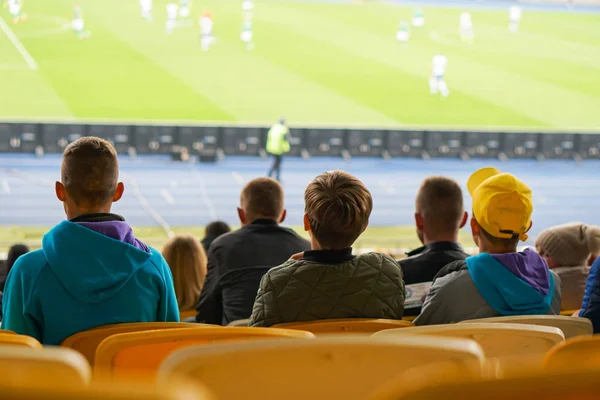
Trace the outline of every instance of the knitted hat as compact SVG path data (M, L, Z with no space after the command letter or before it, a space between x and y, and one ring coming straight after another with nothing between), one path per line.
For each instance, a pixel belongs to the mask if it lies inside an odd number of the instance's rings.
M573 266L586 265L591 254L597 255L600 251L600 227L592 225L589 226L582 223L571 223L552 227L540 233L535 242L536 248L546 257L552 258L559 266Z

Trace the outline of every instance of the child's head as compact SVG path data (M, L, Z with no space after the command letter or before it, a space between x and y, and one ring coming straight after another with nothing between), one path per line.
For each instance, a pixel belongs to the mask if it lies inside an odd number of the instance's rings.
M538 235L535 243L538 253L545 258L551 268L570 266L579 266L590 265L600 254L600 227L596 226L589 226L582 223L571 223L548 228Z
M519 240L526 241L528 237L527 233L532 226L531 215L533 210L532 195L531 189L523 182L511 174L501 172L494 168L483 168L472 174L467 183L468 190L472 197L472 213L471 228L474 241L482 252L495 253L504 253L516 251Z
M324 249L339 250L350 247L367 227L373 204L371 194L362 182L352 175L342 171L337 170L320 174L309 184L305 192L305 205L304 228L310 232L313 249Z
M170 268L173 276L174 287L180 310L185 311L193 310L197 305L202 288L204 284L207 272L207 261L206 254L198 239L191 235L178 235L171 239L165 246L162 253Z
M110 143L103 139L95 137L82 137L69 145L64 151L61 169L61 182L57 182L55 187L57 198L63 202L68 219L84 214L93 213L110 212L112 204L120 199L124 190L124 184L118 181L119 169L116 151Z

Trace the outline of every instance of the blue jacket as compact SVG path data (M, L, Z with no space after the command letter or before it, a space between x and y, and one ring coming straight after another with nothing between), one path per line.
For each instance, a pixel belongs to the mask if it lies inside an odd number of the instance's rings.
M590 319L593 325L594 333L600 333L600 274L598 273L600 268L600 256L594 262L591 268L586 285L582 306L579 316Z
M130 322L179 321L179 313L170 270L162 255L155 250L147 247L135 239L128 224L123 221L115 221L81 224L64 220L44 236L41 249L27 254L19 258L11 270L6 282L2 308L3 314L2 328L34 337L44 344L57 345L72 334L101 325Z

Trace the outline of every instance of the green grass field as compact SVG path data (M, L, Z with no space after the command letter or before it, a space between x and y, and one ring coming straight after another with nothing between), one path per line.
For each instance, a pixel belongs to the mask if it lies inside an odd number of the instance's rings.
M91 39L79 41L69 27L73 0L25 0L24 9L29 19L14 26L6 9L0 9L1 16L39 66L32 71L4 32L0 31L0 117L42 117L99 119L269 122L284 114L293 124L502 126L565 129L599 128L600 115L600 15L524 11L519 34L508 34L508 11L472 11L476 40L473 46L460 42L457 31L460 9L425 8L426 27L412 30L411 43L402 46L394 38L400 20L410 20L412 9L379 3L359 4L325 4L257 0L254 16L255 51L247 52L239 38L242 22L241 1L201 0L192 5L193 20L186 21L171 35L164 34L166 0L154 1L154 24L142 20L137 0L80 0ZM446 80L452 93L447 99L429 95L427 82L432 57L441 50L449 59ZM206 54L200 50L196 20L203 10L212 11L217 44Z

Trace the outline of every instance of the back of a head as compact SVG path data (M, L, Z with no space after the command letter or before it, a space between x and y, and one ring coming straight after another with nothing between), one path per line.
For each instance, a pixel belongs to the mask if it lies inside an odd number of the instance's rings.
M117 154L113 146L106 140L95 137L82 137L69 145L64 151L61 172L61 180L69 196L77 205L90 207L104 205L111 201L117 187L119 170Z
M567 223L569 224L560 225L549 228L540 233L536 239L536 247L542 256L550 258L559 266L579 266L586 265L591 256L598 256L600 252L600 227L581 223Z
M30 250L28 246L24 244L14 244L9 250L7 255L6 264L6 276L10 272L11 268L19 257L29 252Z
M205 236L215 238L220 236L231 231L230 226L226 222L222 221L215 221L208 224L205 229Z
M199 299L200 293L205 281L207 270L207 261L206 254L203 248L195 237L191 235L177 235L168 242L165 246L162 253L170 268L172 273L175 290L180 310L191 310L195 308Z
M463 193L457 182L452 179L439 176L426 178L421 185L416 200L416 210L421 216L425 222L425 227L428 231L427 233L429 237L456 235L460 227L464 213Z
M249 223L259 219L270 219L279 222L284 209L284 194L282 186L274 179L262 177L254 179L248 183L242 190L240 198L241 207L245 213Z
M359 179L344 171L336 170L337 171L326 172L316 177L308 186L305 192L305 211L309 219L312 235L323 249L339 250L350 247L367 227L373 204L371 193Z

